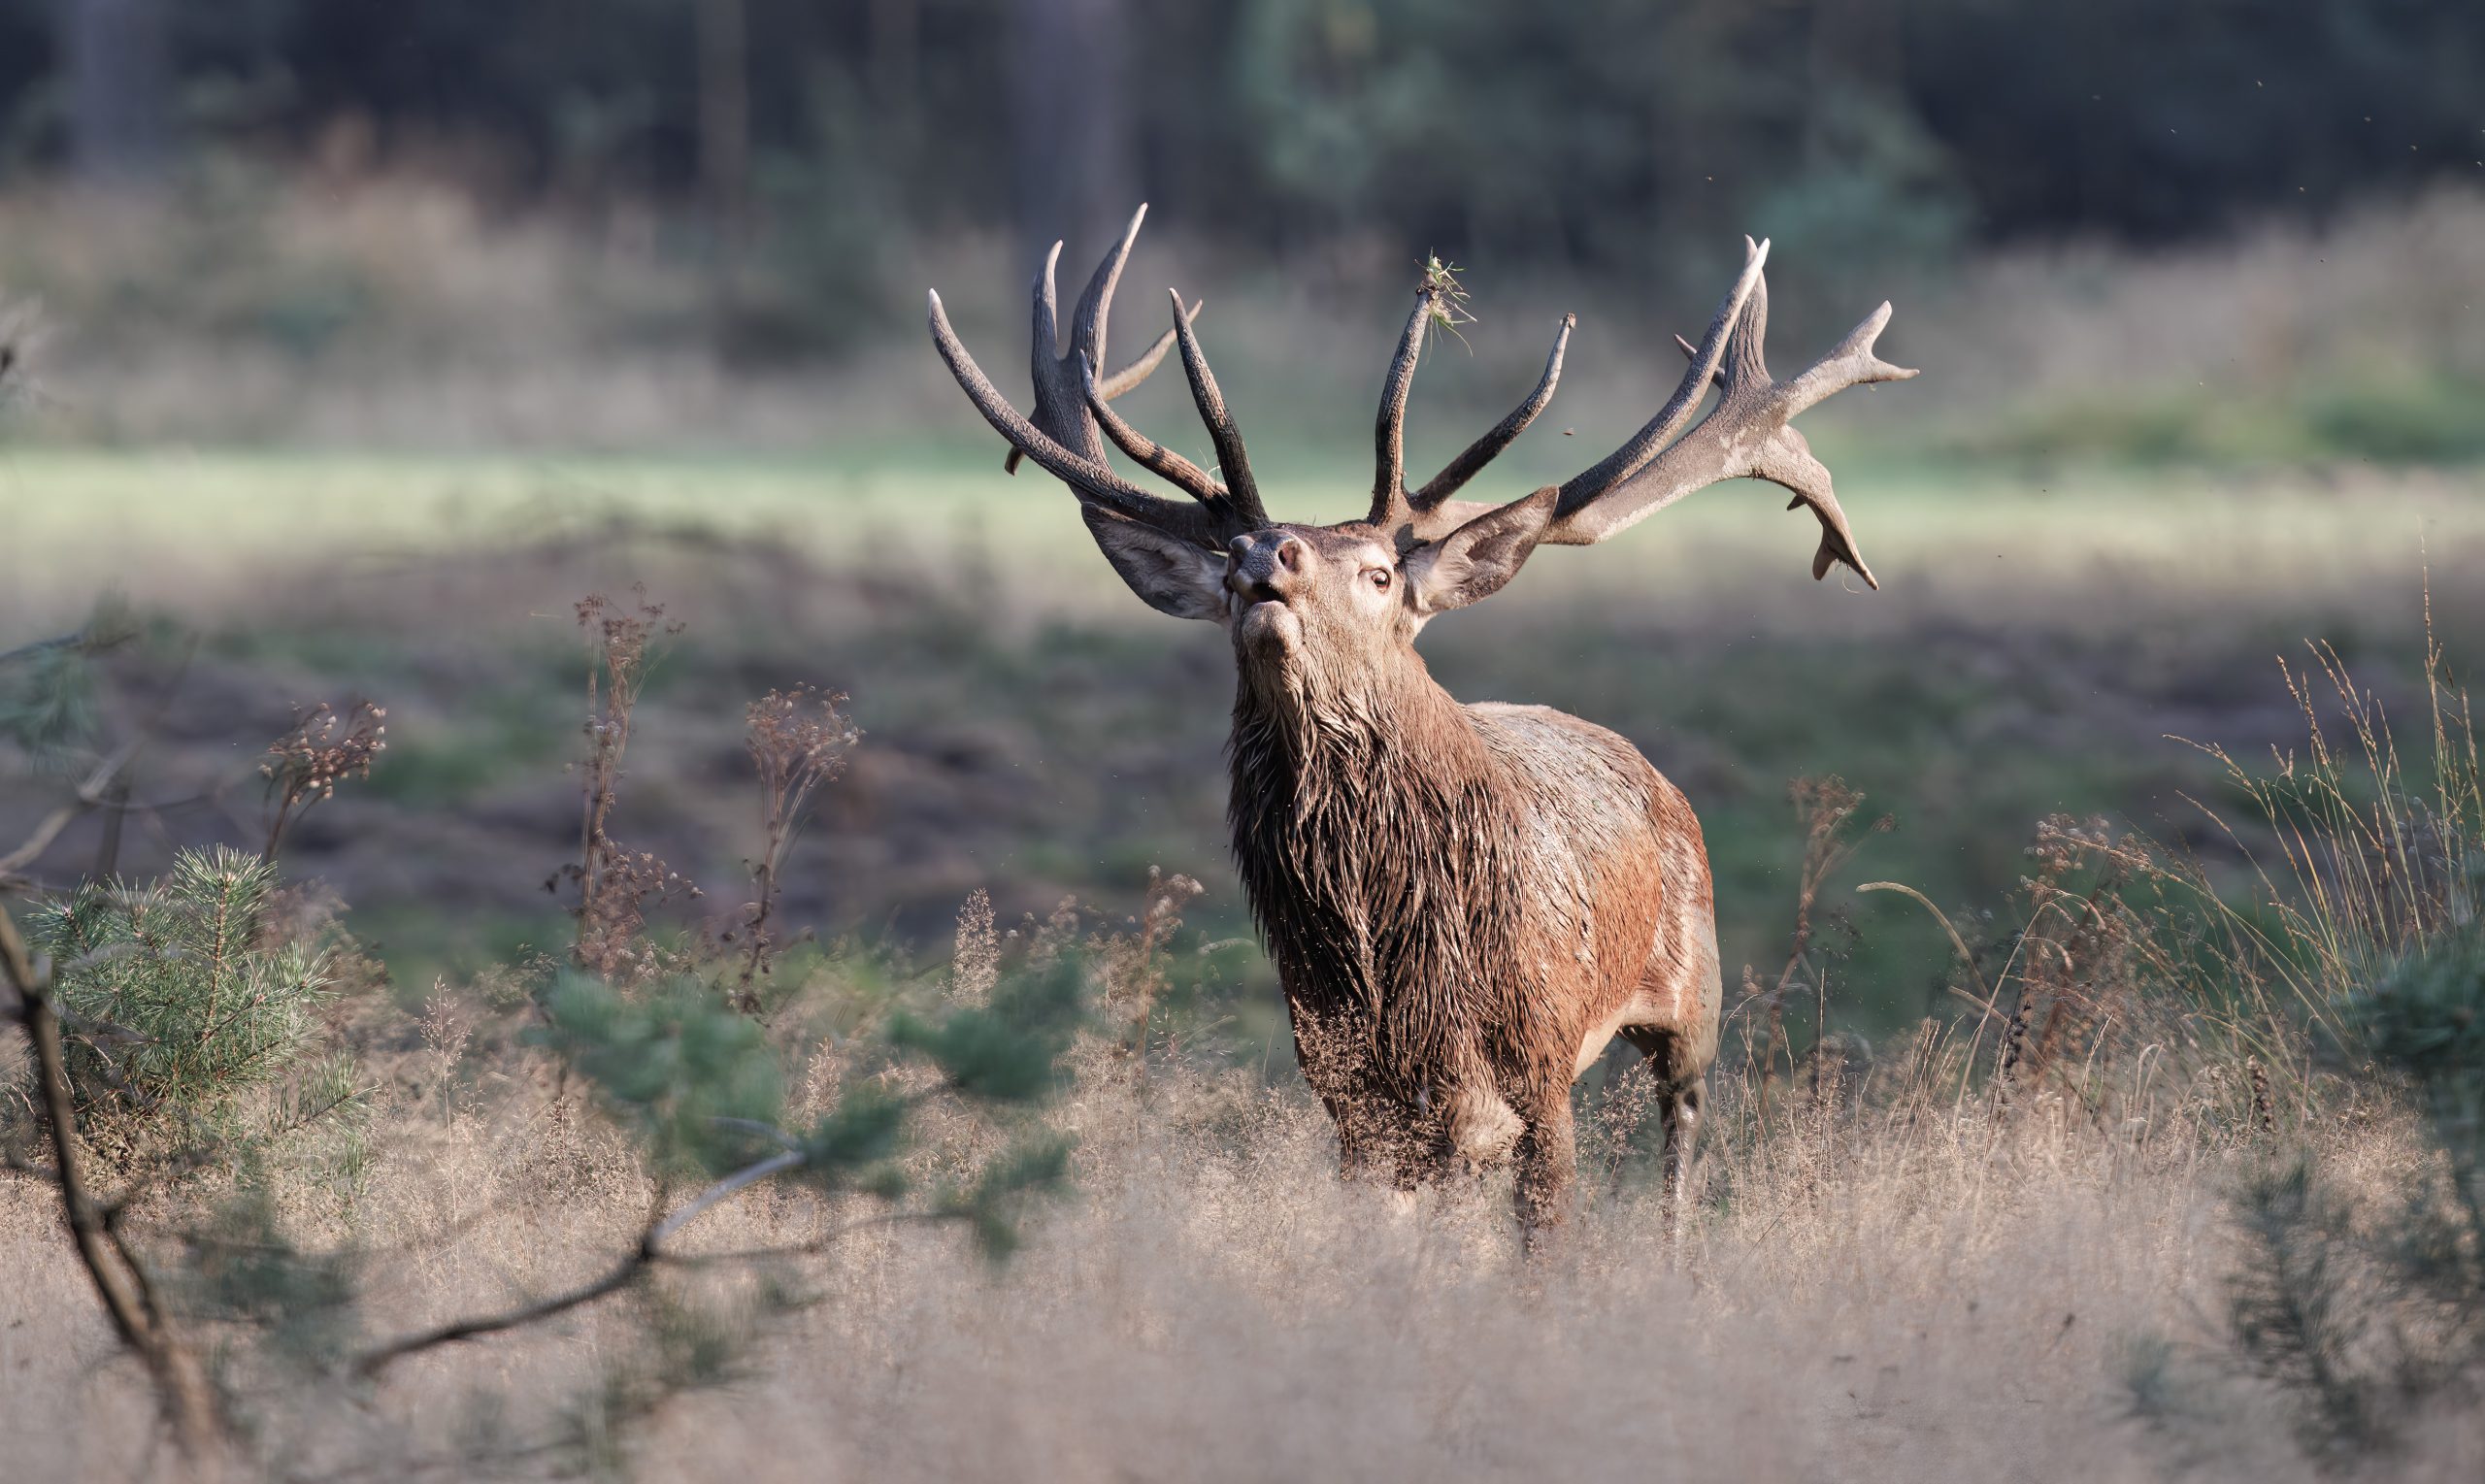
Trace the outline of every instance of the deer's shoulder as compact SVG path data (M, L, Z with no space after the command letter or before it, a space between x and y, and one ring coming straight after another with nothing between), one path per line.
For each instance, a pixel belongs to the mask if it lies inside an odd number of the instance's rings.
M1494 755L1541 784L1570 794L1582 786L1611 788L1643 804L1651 793L1666 786L1654 769L1631 742L1609 730L1548 707L1499 703L1474 703L1463 709Z

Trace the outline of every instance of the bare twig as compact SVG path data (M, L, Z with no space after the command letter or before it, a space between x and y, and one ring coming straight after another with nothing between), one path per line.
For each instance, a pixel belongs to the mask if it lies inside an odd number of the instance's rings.
M50 964L32 955L6 907L0 907L0 971L15 993L15 1012L34 1051L37 1080L53 1146L53 1178L74 1244L121 1342L138 1355L153 1382L177 1447L194 1461L220 1450L226 1431L205 1369L175 1330L146 1268L117 1230L116 1212L109 1213L92 1201L81 1172L60 1026L51 1006Z
M712 1183L672 1215L649 1222L634 1251L592 1281L560 1294L495 1314L457 1320L393 1340L365 1352L352 1363L354 1372L367 1378L374 1377L401 1359L429 1349L520 1328L587 1304L632 1286L668 1256L664 1245L698 1218L747 1186L804 1165L810 1156L800 1148L783 1150Z
M106 756L80 784L70 801L52 809L17 848L0 859L0 891L10 888L18 878L21 869L40 858L67 826L87 811L103 806L111 796L114 783L145 744L143 739L133 739Z
M400 1359L432 1348L500 1333L546 1319L618 1292L636 1283L658 1259L650 1232L630 1256L593 1282L551 1298L497 1314L456 1321L394 1340L364 1353L352 1365L356 1375L373 1378Z

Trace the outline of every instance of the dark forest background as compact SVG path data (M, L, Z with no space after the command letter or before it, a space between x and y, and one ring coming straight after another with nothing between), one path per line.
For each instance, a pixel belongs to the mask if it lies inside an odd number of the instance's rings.
M1977 245L2083 232L2160 244L2274 214L2323 215L2365 196L2485 173L2485 7L2431 0L2098 0L2073 6L2007 0L1561 0L1517 7L1441 0L0 0L0 181L61 173L140 181L219 148L447 170L499 199L592 212L618 199L664 201L715 239L810 233L823 253L892 251L908 233L1019 222L1045 235L1117 218L1139 197L1241 246L1285 251L1363 233L1402 249L1628 270L1667 237L1735 229L1833 244L1848 260L1933 256Z

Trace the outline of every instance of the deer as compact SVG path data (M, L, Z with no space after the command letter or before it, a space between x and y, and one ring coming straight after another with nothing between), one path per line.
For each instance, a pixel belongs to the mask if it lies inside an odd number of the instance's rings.
M1419 486L1408 483L1403 426L1426 328L1451 305L1455 281L1429 265L1380 387L1372 497L1361 517L1328 525L1273 521L1181 293L1173 292L1173 325L1129 365L1106 369L1109 312L1146 210L1143 205L1085 284L1061 346L1054 244L1033 280L1032 413L1021 414L977 366L930 292L930 336L961 391L1011 451L1070 488L1093 542L1130 591L1160 613L1221 625L1230 639L1237 677L1228 750L1231 846L1253 918L1277 973L1305 1077L1336 1125L1344 1174L1384 1173L1408 1188L1451 1170L1514 1166L1517 1213L1532 1243L1568 1220L1576 1174L1572 1086L1619 1036L1644 1059L1663 1124L1662 1186L1671 1233L1685 1204L1706 1074L1719 1045L1722 989L1712 884L1701 825L1687 798L1620 735L1546 707L1458 701L1432 677L1414 643L1433 618L1498 593L1540 546L1596 544L1707 485L1747 477L1778 484L1819 520L1814 579L1840 564L1877 591L1825 468L1791 419L1842 388L1916 377L1873 353L1893 311L1886 302L1800 375L1774 379L1765 364L1767 242L1744 238L1744 264L1697 345L1675 338L1690 362L1673 393L1633 438L1574 478L1498 503L1457 497L1550 403L1577 316L1562 316L1538 384L1513 411ZM1146 437L1112 408L1176 347L1216 464L1209 471ZM1142 489L1110 465L1106 440L1184 499Z

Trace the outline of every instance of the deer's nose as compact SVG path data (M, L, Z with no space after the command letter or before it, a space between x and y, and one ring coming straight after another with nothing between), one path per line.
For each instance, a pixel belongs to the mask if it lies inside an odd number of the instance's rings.
M1236 538L1229 545L1228 586L1253 601L1280 601L1305 585L1311 566L1309 545L1295 536L1262 533Z

